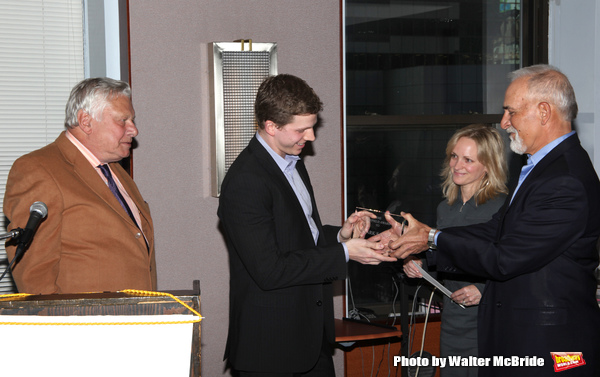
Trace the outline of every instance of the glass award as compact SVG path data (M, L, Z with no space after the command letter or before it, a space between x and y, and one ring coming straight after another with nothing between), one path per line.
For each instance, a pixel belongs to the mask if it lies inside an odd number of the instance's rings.
M391 224L386 220L385 215L385 211L364 208L362 207L356 207L356 212L364 211L368 211L376 215L376 218L370 220L370 227L365 237L366 238L376 235L387 230L391 228ZM406 220L402 216L395 214L390 213L391 217L403 226L407 224Z

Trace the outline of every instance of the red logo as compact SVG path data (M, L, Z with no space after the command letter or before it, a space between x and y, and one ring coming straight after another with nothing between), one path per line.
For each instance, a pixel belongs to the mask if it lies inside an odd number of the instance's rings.
M581 366L586 365L585 361L581 352L551 352L552 359L554 360L554 368L555 372L559 372Z

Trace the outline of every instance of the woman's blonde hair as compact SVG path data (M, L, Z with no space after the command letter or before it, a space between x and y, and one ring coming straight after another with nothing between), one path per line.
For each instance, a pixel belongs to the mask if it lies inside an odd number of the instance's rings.
M482 204L502 193L508 194L508 190L506 185L508 169L505 152L504 143L500 134L495 128L481 124L472 124L456 131L448 142L446 149L446 157L440 175L443 181L442 186L442 192L448 203L451 205L459 198L460 187L454 183L452 175L452 170L450 166L450 160L454 149L460 138L465 137L475 141L477 148L477 160L483 164L487 171L481 180L479 189L474 194L476 204Z

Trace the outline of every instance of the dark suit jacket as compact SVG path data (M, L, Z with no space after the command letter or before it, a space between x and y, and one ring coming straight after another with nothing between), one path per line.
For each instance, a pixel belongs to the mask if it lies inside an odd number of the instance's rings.
M598 263L597 241L600 234L600 183L588 156L575 134L562 142L536 165L517 192L511 205L509 196L505 204L489 223L471 226L445 229L438 238L437 264L444 266L455 265L463 271L489 279L479 307L479 339L480 357L507 356L535 356L544 358L544 367L501 367L480 369L480 376L555 376L550 352L582 352L587 365L564 372L566 376L600 376L600 310L595 298L597 283L593 273Z
M140 211L141 225L148 240L149 250L138 228L124 210L97 172L63 132L53 143L19 158L14 163L9 174L4 201L4 212L10 221L6 229L25 227L29 217L29 208L34 201L42 201L48 206L48 214L39 227L29 248L20 261L14 266L13 274L18 290L23 293L39 294L114 291L126 289L156 290L156 280L153 226L149 208L132 179L117 162L109 165L131 197ZM12 260L16 247L8 245L7 253Z
M225 355L234 369L248 371L275 372L300 372L309 370L317 360L321 347L324 331L330 343L334 341L332 281L345 278L346 264L343 248L335 239L339 228L322 226L308 175L302 161L297 161L297 169L311 195L314 219L321 232L316 247L308 224L298 199L281 170L255 136L231 166L222 184L218 210L228 247L230 267L230 308L229 331Z

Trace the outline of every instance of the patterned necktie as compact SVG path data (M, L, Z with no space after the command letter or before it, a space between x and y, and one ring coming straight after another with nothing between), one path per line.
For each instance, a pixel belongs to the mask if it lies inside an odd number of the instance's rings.
M98 166L106 178L108 183L108 186L121 205L123 207L135 224L139 227L131 210L127 203L120 192L113 178L110 170L107 164L103 164Z

